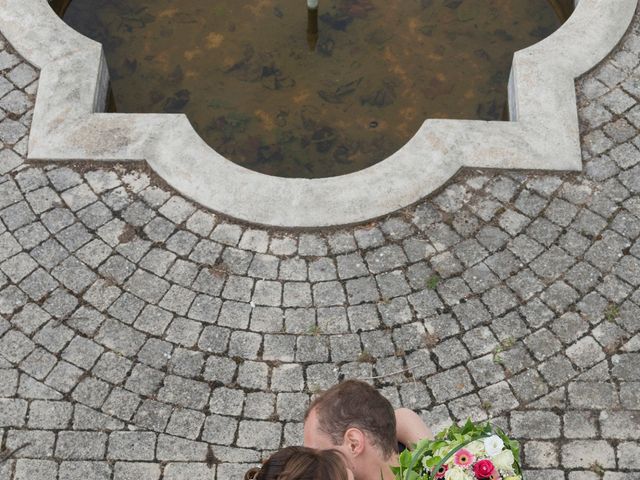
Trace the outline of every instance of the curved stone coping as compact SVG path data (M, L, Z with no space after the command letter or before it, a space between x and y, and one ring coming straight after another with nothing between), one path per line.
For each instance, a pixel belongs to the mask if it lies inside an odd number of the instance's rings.
M550 37L514 55L509 91L512 122L494 122L427 119L413 138L394 155L367 169L347 175L321 179L293 179L269 176L248 170L229 161L213 150L198 136L184 114L102 114L108 83L108 73L101 45L75 32L53 13L46 0L0 0L0 29L22 56L41 69L38 93L29 142L29 160L146 161L155 172L182 194L213 210L247 222L280 227L320 227L358 223L385 215L416 202L438 188L462 167L562 170L581 170L581 156L574 79L595 66L614 48L630 24L638 0L581 0L569 20Z

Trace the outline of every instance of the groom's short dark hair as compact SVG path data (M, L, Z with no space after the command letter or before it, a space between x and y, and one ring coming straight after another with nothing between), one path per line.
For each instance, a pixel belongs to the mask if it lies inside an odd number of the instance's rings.
M310 405L305 416L305 421L311 411L315 409L320 429L332 438L334 445L342 444L345 432L350 428L357 428L363 431L374 445L378 447L386 458L397 452L396 427L395 413L391 404L380 392L370 385L362 381L354 380L348 380L330 388L318 396Z

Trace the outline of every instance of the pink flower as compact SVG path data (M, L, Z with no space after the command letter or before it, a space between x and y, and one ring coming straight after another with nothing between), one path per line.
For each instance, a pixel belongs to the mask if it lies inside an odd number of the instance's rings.
M495 470L493 463L490 460L484 459L479 461L475 464L473 468L476 478L481 479L487 479L491 478Z
M437 472L436 471L435 478L440 479L444 478L445 477L445 473L448 471L448 465L444 464L443 464Z
M458 466L463 467L467 467L471 465L475 461L475 457L469 450L465 449L461 449L455 453L454 459L454 463Z

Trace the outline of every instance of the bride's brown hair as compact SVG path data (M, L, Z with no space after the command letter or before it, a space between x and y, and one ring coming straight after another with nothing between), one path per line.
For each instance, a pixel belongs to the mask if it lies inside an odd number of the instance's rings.
M316 450L304 447L287 447L275 453L258 468L252 468L245 475L244 480L348 480L348 475L344 459L338 451L332 450Z

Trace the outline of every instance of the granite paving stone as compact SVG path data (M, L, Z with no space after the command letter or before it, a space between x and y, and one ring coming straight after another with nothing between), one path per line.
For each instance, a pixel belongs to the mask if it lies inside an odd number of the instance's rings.
M87 432L63 431L58 433L55 453L57 457L66 460L99 460L104 458L108 435L101 432Z
M160 390L158 397L160 401L162 401L182 406L186 408L201 409L207 402L209 397L210 389L206 383L186 379L176 376L167 376L165 380L164 385Z
M156 440L156 435L151 432L112 432L109 436L109 444L106 458L112 460L153 460L154 456Z
M106 399L101 408L104 412L113 417L126 421L130 420L136 411L140 403L140 399L138 395L121 388L114 388Z
M17 480L28 480L36 478L44 480L56 480L58 473L58 466L55 461L49 460L42 460L20 459L15 462L15 469L14 478Z

